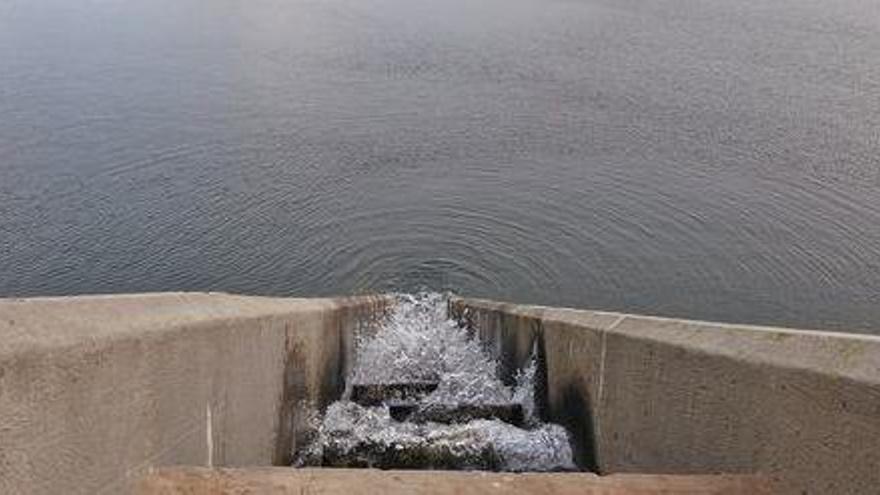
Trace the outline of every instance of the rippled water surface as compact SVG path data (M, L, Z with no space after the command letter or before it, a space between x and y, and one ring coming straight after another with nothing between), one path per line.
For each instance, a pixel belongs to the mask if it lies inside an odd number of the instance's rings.
M880 2L864 0L0 0L0 293L4 296L170 290L217 290L269 294L320 295L425 287L499 299L735 321L870 330L880 315Z

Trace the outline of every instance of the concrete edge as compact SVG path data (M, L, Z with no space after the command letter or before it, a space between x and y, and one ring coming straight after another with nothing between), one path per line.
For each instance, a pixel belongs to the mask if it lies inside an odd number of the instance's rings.
M880 343L880 335L865 334L854 332L822 330L816 329L801 329L786 327L710 321L658 316L599 310L512 303L479 298L472 298L460 296L454 296L449 300L453 303L462 303L468 306L484 309L500 311L521 316L549 319L560 322L569 323L579 323L584 317L595 316L613 316L621 318L636 318L640 320L659 322L685 322L696 325L710 326L716 329L742 330L822 337L832 337L840 339L871 340ZM610 328L595 327L596 330L609 330Z
M787 369L834 376L860 383L876 385L880 383L880 336L852 333L741 324L722 323L601 311L516 304L483 299L454 297L449 304L540 320L543 324L556 323L598 332L604 342L607 335L617 335L637 340L658 342L668 346L754 364L769 365Z
M255 319L277 318L296 313L331 312L337 310L390 303L391 299L384 295L348 296L320 298L289 298L239 295L220 292L162 292L155 293L24 298L0 298L0 361L50 351L61 351L81 345L97 346L100 342L110 343L129 338L143 339L157 338L184 327L195 328L208 327L223 323L243 322Z
M181 467L159 469L142 478L136 488L136 495L177 495L261 493L293 494L310 493L339 494L347 495L381 493L431 494L440 495L503 493L527 495L562 494L639 494L643 495L667 493L719 494L747 494L751 495L788 493L781 483L766 477L751 475L711 475L617 474L604 476L588 473L502 473L467 471L441 471L353 469L299 469L277 468L213 469Z

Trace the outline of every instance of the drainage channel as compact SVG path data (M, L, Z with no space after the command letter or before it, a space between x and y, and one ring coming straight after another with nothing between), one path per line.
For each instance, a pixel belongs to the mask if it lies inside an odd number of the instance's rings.
M342 398L328 406L323 414L313 417L310 439L296 454L295 466L354 467L389 469L429 469L527 472L576 471L569 435L562 426L541 421L536 407L535 377L538 365L535 358L515 374L515 383L505 384L499 377L499 366L485 351L478 339L447 316L447 298L440 294L399 295L393 311L378 329L358 336L356 358Z

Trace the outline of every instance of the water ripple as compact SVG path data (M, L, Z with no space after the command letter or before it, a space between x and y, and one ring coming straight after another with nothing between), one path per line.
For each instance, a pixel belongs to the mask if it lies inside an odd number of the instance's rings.
M0 6L0 191L0 296L160 290L217 290L303 296L386 290L451 289L464 294L529 302L713 319L874 331L880 310L880 102L875 96L880 74L880 36L874 8L859 0L841 0L831 8L820 2L651 2L499 0L434 2L417 0L268 0L242 8L241 2L218 0L208 8L194 0L73 3L51 0Z

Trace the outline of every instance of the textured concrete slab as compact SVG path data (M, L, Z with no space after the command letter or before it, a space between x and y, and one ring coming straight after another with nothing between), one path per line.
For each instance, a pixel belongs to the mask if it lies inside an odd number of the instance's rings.
M766 473L787 479L799 493L874 493L880 484L880 351L880 339L876 336L690 321L611 313L513 305L491 301L458 299L450 307L459 320L474 323L501 361L510 366L522 366L526 349L536 346L545 365L544 388L548 419L565 425L577 440L578 460L586 467L605 473L631 472L654 473Z
M0 494L74 494L127 493L133 481L153 466L184 464L210 466L287 464L303 415L294 415L299 401L321 403L336 398L342 387L355 321L381 310L385 300L370 297L306 300L177 293L160 294L0 300Z
M508 474L473 472L425 471L393 471L337 469L228 469L216 470L184 468L160 470L146 477L138 486L136 495L284 495L288 494L361 495L385 494L430 495L490 494L495 495L646 495L669 494L708 495L766 495L782 493L780 485L765 479L748 476L684 476L662 475L627 475L599 476L583 473L547 474Z

